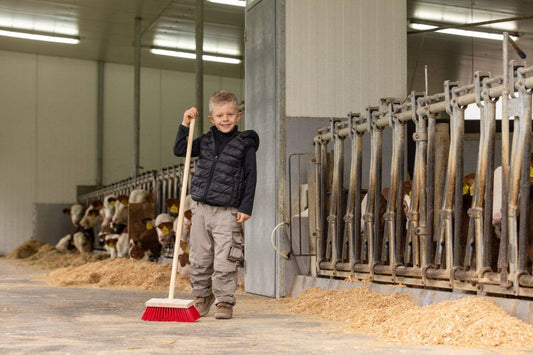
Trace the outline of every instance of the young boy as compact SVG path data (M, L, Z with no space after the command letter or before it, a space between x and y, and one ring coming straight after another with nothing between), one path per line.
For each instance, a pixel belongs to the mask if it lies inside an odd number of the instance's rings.
M201 316L207 315L214 301L216 305L215 319L228 319L232 318L235 301L234 293L237 286L237 266L243 262L244 238L242 232L242 223L249 219L252 213L256 182L256 151L259 145L259 138L256 132L251 130L239 132L236 125L242 114L239 110L236 95L226 91L218 91L211 95L209 102L210 120L213 124L209 131L193 141L192 156L199 156L191 183L192 211L193 215L190 237L190 279L195 305ZM184 112L182 123L178 130L173 151L176 156L185 156L190 121L198 115L197 109L193 107Z

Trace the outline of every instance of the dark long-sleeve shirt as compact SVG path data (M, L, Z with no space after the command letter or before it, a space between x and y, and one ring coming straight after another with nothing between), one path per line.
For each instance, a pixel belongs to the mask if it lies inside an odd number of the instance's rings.
M256 166L256 153L254 147L250 147L245 153L242 165L243 169L245 186L243 196L238 211L245 214L250 215L252 214L257 177ZM180 124L176 137L173 149L174 155L182 157L186 155L187 145L187 139L190 128ZM216 129L212 130L215 132L214 137L216 141L217 153L215 154L220 155L226 145L234 136L238 134L238 128L236 125L235 129L228 133L221 132ZM191 157L196 157L200 155L201 142L204 136L203 135L193 140Z

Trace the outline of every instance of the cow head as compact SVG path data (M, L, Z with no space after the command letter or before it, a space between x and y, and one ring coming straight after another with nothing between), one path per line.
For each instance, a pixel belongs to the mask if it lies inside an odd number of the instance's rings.
M115 206L115 212L112 218L112 223L115 224L127 224L128 220L128 196L126 195L120 195L116 197Z
M97 200L92 202L88 209L86 210L84 215L80 222L80 226L84 228L84 229L88 229L96 227L100 213L101 208L102 209L103 205L102 201Z
M139 260L144 258L145 256L145 251L143 247L142 242L138 239L133 239L131 240L130 241L129 250L129 254L132 259L134 259Z

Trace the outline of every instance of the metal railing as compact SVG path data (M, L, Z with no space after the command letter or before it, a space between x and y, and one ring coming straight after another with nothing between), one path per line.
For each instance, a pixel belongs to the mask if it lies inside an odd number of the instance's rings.
M533 222L529 220L530 173L533 67L526 68L504 58L504 75L492 76L487 73L476 72L473 84L462 86L448 81L444 82L444 92L430 96L413 91L405 101L384 97L377 106L369 106L361 113L350 113L345 119L331 119L329 126L319 129L314 139L315 149L314 190L308 192L316 197L310 206L309 217L317 239L317 273L321 276L355 277L378 282L533 297L533 256L527 252L533 245L533 239L529 227ZM463 196L464 113L466 106L474 103L480 108L480 139L473 193L467 200ZM495 235L492 221L493 173L496 153L502 155L504 173L502 191L502 227L500 238ZM436 118L441 111L450 115L450 142L447 162L442 165L446 176L440 176L435 165L436 147ZM405 124L413 121L416 128L412 138L416 146L409 209L404 212L403 201L404 197L406 133ZM369 134L371 140L368 197L366 206L361 206L363 192L362 179L363 138ZM495 103L502 99L502 151L495 152ZM383 131L392 129L391 165L382 169ZM382 176L390 173L388 193L382 197ZM349 171L348 192L345 196L343 179L345 166ZM351 161L345 165L344 160L346 145L351 149ZM514 117L514 133L507 130L509 117ZM434 208L435 199L442 201L439 207Z

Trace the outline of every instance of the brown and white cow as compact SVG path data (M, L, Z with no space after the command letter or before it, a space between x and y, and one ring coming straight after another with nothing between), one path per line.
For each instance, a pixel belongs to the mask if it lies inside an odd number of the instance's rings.
M67 235L61 238L54 248L60 251L64 251L76 249L74 242L74 234L78 232L81 228L80 226L80 222L84 215L85 207L80 204L74 204L69 208L63 209L62 213L70 217L74 229L73 233Z
M146 230L137 238L130 240L129 256L133 259L140 260L148 260L157 262L161 255L162 246L159 242L157 232L155 228L151 228Z

